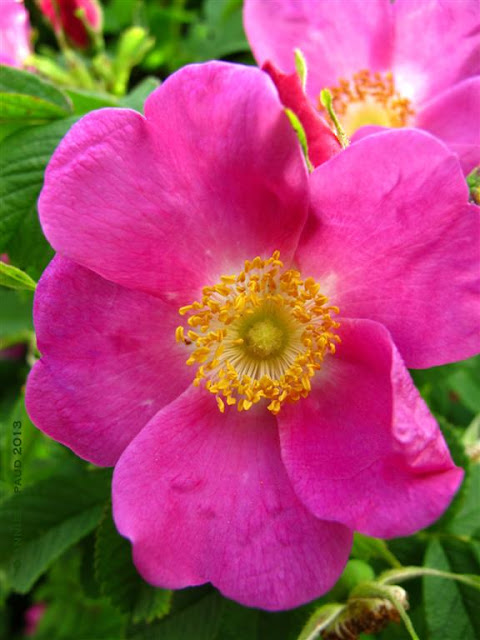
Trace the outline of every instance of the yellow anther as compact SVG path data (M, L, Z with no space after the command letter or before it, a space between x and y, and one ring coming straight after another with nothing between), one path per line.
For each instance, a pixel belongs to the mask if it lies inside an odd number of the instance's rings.
M281 408L281 404L279 400L273 400L268 406L267 408L275 415L277 415L279 412Z
M230 293L230 289L228 285L223 284L219 284L214 286L214 288L215 292L221 295L225 296L229 294Z
M244 294L242 293L236 297L234 304L235 310L241 312L244 310L246 303L246 298Z
M192 305L188 305L180 307L179 312L179 314L183 316L184 315L193 308Z
M176 341L194 345L194 350L186 362L198 366L193 382L194 386L204 385L209 392L215 395L219 410L223 413L226 405L237 405L238 411L246 411L264 399L268 410L277 415L285 402L296 402L311 391L311 379L320 368L325 355L334 353L338 336L333 332L339 325L329 315L339 311L335 306L327 306L327 298L319 293L320 285L311 277L303 279L297 270L284 270L279 251L275 251L269 259L263 259L259 256L245 262L245 269L237 275L220 276L220 283L202 288L203 298L179 309L182 316L188 313L187 324L197 329L185 331L183 326L177 328L175 333Z
M373 73L368 70L361 70L353 75L350 80L340 78L338 86L330 88L334 110L339 117L347 135L351 136L360 126L369 125L376 125L392 127L399 127L408 126L409 122L414 114L410 100L400 95L395 86L394 78L391 72L382 73L378 72ZM320 103L319 108L324 109Z

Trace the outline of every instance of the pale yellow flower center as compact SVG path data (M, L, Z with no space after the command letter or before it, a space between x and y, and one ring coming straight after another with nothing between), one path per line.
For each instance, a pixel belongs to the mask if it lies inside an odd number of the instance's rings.
M361 70L353 75L350 80L340 78L338 86L330 88L334 110L339 118L346 134L351 137L360 126L375 125L390 127L403 127L408 125L414 113L409 99L400 95L395 86L393 74L389 72L383 73L377 72L373 73L367 70Z
M206 389L215 395L220 412L225 412L225 405L237 405L238 411L247 410L265 398L268 402L268 409L276 415L285 402L296 402L311 391L311 379L320 368L326 355L335 353L335 344L340 341L334 330L340 325L331 316L339 312L337 307L327 305L328 301L313 278L302 279L300 273L293 269L285 270L279 252L275 251L271 257L265 260L259 257L245 261L244 269L237 275L223 275L218 284L204 287L202 300L180 308L179 313L187 318L187 326L178 326L175 338L186 345L191 352L186 362L188 366L197 365L193 386L204 384Z

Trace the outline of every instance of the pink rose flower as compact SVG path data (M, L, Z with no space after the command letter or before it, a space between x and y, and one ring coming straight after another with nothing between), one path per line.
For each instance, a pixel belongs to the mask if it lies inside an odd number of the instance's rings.
M37 285L34 314L41 357L28 379L26 402L31 418L40 429L96 465L116 465L113 482L113 513L119 531L133 542L134 563L144 578L155 585L174 589L211 582L227 596L248 605L274 610L293 607L325 593L337 579L349 555L353 530L380 537L408 535L434 521L445 510L462 479L462 471L454 466L439 429L413 384L406 367L427 367L467 357L476 352L478 209L468 203L468 192L457 157L426 132L400 130L372 135L341 152L309 174L296 137L270 78L257 68L216 62L186 67L167 79L145 102L145 116L127 109L104 109L88 114L66 135L49 164L38 207L44 232L58 253Z
M269 61L287 73L294 70L293 50L299 47L308 63L307 92L316 107L320 109L319 95L322 88L331 88L337 113L348 134L356 139L378 129L378 125L390 127L414 126L428 131L441 139L460 156L464 171L468 174L480 161L480 128L478 121L480 110L480 8L478 0L397 0L393 3L389 0L245 0L244 11L245 29L257 61L261 64Z
M0 64L3 64L16 67L22 67L25 59L32 53L30 38L31 30L28 13L24 7L22 0L1 0L0 23Z
M102 28L103 17L101 8L97 0L39 0L39 7L56 32L63 31L72 44L81 49L87 48L91 42L91 38L82 20L76 14L79 10L83 9L85 13L84 18L92 32L100 32Z

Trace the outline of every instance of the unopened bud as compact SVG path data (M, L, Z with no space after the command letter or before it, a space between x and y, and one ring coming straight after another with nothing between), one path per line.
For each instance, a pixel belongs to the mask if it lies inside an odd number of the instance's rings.
M101 32L103 19L101 8L97 0L38 0L39 8L50 23L57 34L62 33L72 45L80 49L87 49L92 43L93 35Z

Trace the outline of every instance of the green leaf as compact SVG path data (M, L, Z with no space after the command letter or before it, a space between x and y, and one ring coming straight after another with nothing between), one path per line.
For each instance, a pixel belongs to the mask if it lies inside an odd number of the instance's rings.
M30 276L19 269L13 266L0 261L0 285L11 289L22 290L27 290L34 291L36 287L36 283Z
M170 608L172 593L171 591L153 587L145 582L138 573L132 561L131 545L127 540L119 535L116 529L111 516L111 506L108 504L102 522L96 533L95 564L96 577L102 591L120 611L131 614L131 618L134 623L142 621L150 622L156 618L160 618L167 614Z
M448 526L448 532L460 536L480 541L480 510L479 506L480 486L480 464L471 465L471 471L468 485L465 494L464 501L460 509L456 513L453 519Z
M20 398L16 401L9 415L1 422L0 439L1 462L0 477L5 488L5 497L9 497L13 494L18 493L27 484L31 470L30 461L34 442L42 434L39 430L33 427L26 412L23 393Z
M466 360L426 370L413 370L411 373L417 387L433 412L443 417L452 424L466 426L471 422L477 407L480 394L480 355ZM469 380L464 380L466 375Z
M261 629L260 611L244 607L230 600L224 599L223 609L217 635L215 640L270 640L270 634ZM283 640L288 640L287 632L284 628Z
M138 112L143 113L144 102L150 94L160 85L160 81L156 78L150 76L141 81L130 93L123 97L118 102L118 106L134 109Z
M7 252L12 262L35 278L39 276L54 253L44 238L40 227L37 211L37 201L43 183L45 167L59 142L77 118L69 118L54 123L26 129L13 134L2 141L2 153L0 153L0 197L2 204L0 211L0 252Z
M0 561L5 568L13 589L21 593L26 593L38 578L64 551L77 542L97 526L109 494L110 473L100 470L67 475L57 475L29 487L5 501L0 507Z
M462 506L470 483L471 467L470 460L466 454L465 449L460 437L460 430L455 428L444 419L439 416L439 424L455 464L463 468L465 472L463 481L459 489L456 493L448 509L429 529L433 531L442 531L446 526L455 516Z
M35 600L47 603L45 612L41 619L35 634L35 640L119 640L124 637L126 618L113 607L106 597L91 597L83 591L80 579L81 565L81 553L77 546L64 553L54 564L39 587L35 591Z
M463 362L463 366L458 368L450 375L448 380L451 391L458 396L459 400L469 409L474 413L480 412L480 358L478 356Z
M113 62L113 71L115 80L113 87L113 93L120 96L124 94L129 80L131 69L142 61L145 56L154 45L155 39L150 37L147 31L141 27L137 26L132 26L123 32L119 38L116 55Z
M476 640L480 635L480 618L477 614L480 610L480 592L461 583L435 577L424 577L424 593L426 621L429 632L429 640ZM477 573L480 568L471 544L457 540L445 538L432 539L427 548L425 559L425 565L438 570L456 573Z
M93 110L108 107L113 107L117 106L117 102L116 98L108 94L95 92L77 88L75 89L66 89L66 92L70 98L73 104L74 113L77 115L85 114Z
M222 640L218 637L226 601L216 592L207 591L206 595L189 603L185 606L172 611L170 615L159 621L149 625L142 625L132 628L127 635L128 640L185 640L191 638L197 640ZM182 591L175 594L174 602L182 599Z
M133 23L135 8L137 4L137 0L112 0L103 6L104 20L104 30L106 34L116 33Z
M0 289L0 304L1 312L0 335L0 350L18 342L18 341L8 339L17 336L24 336L33 330L32 315L32 306L33 298L31 292L19 292L12 290Z
M0 123L0 142L8 136L29 126L28 123L16 122L9 122L7 123Z
M383 559L389 564L394 567L401 567L400 563L394 555L389 549L385 540L369 537L355 532L351 555L362 560L367 561L373 558Z
M71 103L67 96L53 85L26 71L1 65L0 70L0 122L19 122L33 124L43 123L70 115L72 111Z
M205 19L192 26L184 43L187 49L186 54L191 60L198 61L219 58L249 50L242 22L242 5L241 0L206 0L204 7Z
M24 390L17 385L13 390L13 403L5 413L5 417L0 423L0 478L3 484L5 497L9 497L14 494L51 476L54 469L61 469L63 474L78 473L79 468L83 467L82 461L69 449L52 439L44 437L41 431L34 426L26 412ZM26 365L22 366L24 372L20 384L25 385ZM17 473L19 464L21 473ZM15 436L20 438L14 442Z

